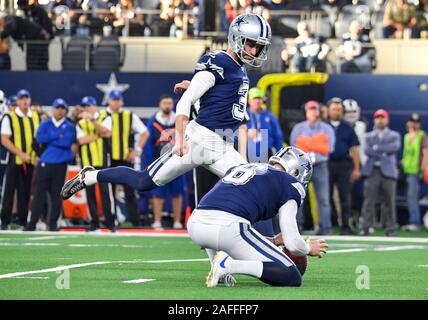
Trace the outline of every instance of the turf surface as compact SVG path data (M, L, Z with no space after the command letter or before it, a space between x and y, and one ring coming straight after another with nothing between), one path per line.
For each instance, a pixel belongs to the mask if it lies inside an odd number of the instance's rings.
M237 276L238 284L234 287L206 288L204 281L210 267L206 254L187 237L161 237L57 234L13 234L5 232L0 234L0 299L207 299L211 300L232 299L369 299L428 299L428 238L417 243L411 242L412 238L405 242L366 241L363 237L346 241L340 240L329 240L330 251L324 259L309 258L309 265L301 288L277 288L266 285L256 279L245 276ZM355 283L361 283L360 273L356 273L357 266L368 266L369 276L364 282L370 289L358 289ZM63 272L41 272L39 270L74 265L69 271L69 289L57 289L68 285ZM147 282L137 283L127 283L123 282L138 279L155 279Z

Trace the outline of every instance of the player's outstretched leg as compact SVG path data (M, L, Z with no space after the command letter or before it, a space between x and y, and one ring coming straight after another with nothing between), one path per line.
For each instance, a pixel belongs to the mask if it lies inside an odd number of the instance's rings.
M268 284L274 286L301 286L302 280L300 273L295 265L286 266L279 262L265 262L259 261L237 260L233 259L224 252L219 250L214 257L211 270L207 277L206 283L207 287L215 287L219 282L219 280L227 274L243 274L255 277Z
M92 167L85 167L72 179L66 182L61 191L61 195L63 199L68 199L79 191L83 189L87 186L93 185L99 182L105 182L109 183L127 185L139 191L147 191L157 187L157 186L149 175L147 170L139 171L133 169L125 166L119 166L119 167L96 170Z

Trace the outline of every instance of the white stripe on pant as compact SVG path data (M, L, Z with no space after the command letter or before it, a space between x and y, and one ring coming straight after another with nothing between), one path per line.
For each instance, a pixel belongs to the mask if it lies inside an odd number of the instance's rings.
M189 219L187 224L188 232L192 240L203 248L207 248L224 251L234 259L239 260L270 262L279 262L288 267L294 264L281 250L250 226L249 221L240 217L223 211L211 210L202 210L196 209Z

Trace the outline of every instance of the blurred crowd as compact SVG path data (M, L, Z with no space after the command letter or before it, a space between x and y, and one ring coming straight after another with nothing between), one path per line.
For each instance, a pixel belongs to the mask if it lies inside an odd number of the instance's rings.
M0 13L0 69L10 69L7 38L12 37L23 48L26 41L26 52L31 52L34 57L27 61L27 69L47 69L48 43L54 36L107 37L112 35L119 36L161 36L179 38L179 39L201 37L215 18L213 10L220 11L220 30L215 28L207 31L226 31L230 22L240 13L249 12L260 14L271 23L273 35L282 39L296 37L295 44L292 48L285 48L282 55L286 71L291 64L292 70L301 71L315 70L322 71L326 69L329 51L328 38L340 39L342 43L335 53L340 61L338 72L369 72L376 67L375 51L370 40L378 37L399 39L428 38L428 0L252 0L223 0L211 8L208 3L192 0L163 0L149 3L143 0L54 0L45 5L38 4L38 0L17 0L17 10L12 14ZM313 11L319 15L316 21L307 19Z
M388 236L395 236L398 228L409 231L418 231L424 228L419 200L421 181L428 183L428 137L421 127L421 117L415 113L411 114L406 124L407 133L403 136L389 127L390 114L383 108L373 113L373 124L362 118L359 103L353 99L332 98L324 104L313 100L306 102L303 107L305 120L294 125L289 136L285 138L277 117L267 109L268 100L264 91L254 86L248 93L248 121L243 125L247 133L247 157L249 162L264 162L284 145L295 145L310 155L314 168L310 190L298 216L299 227L303 230L313 229L319 235L331 234L334 226L344 235L356 234L369 235L377 228L383 228ZM53 100L51 115L47 114L27 90L23 89L8 97L0 90L0 104L2 108L1 127L0 178L2 182L1 229L8 230L11 226L28 231L46 228L53 231L58 230L64 213L60 192L70 164L100 168L126 166L141 169L149 165L174 144L175 115L173 97L166 93L159 98L158 110L151 118L143 120L125 106L121 91L114 90L109 93L106 107L100 107L93 96L82 97L80 104L71 109L67 102L60 98ZM135 227L141 226L183 228L185 217L203 195L201 189L209 190L219 178L196 172L178 178L167 185L146 193L138 193L129 187L100 183L98 188L88 188L86 194L89 215L77 223L86 225L89 231L96 231L103 225L114 232L117 226L126 222ZM397 218L397 196L399 183L405 186L406 217Z

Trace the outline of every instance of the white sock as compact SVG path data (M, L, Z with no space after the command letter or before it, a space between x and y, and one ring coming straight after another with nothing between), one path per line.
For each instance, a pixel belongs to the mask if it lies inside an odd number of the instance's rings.
M84 182L86 186L90 186L96 184L98 182L97 179L97 175L99 171L100 170L96 170L94 171L90 171L85 173Z
M209 258L211 265L212 265L214 254L215 256L216 250L206 248L205 250Z
M253 276L259 278L262 276L263 270L263 263L260 261L252 261L240 260L228 259L229 261L226 260L226 266L232 275L236 273ZM228 261L229 265L227 266Z

